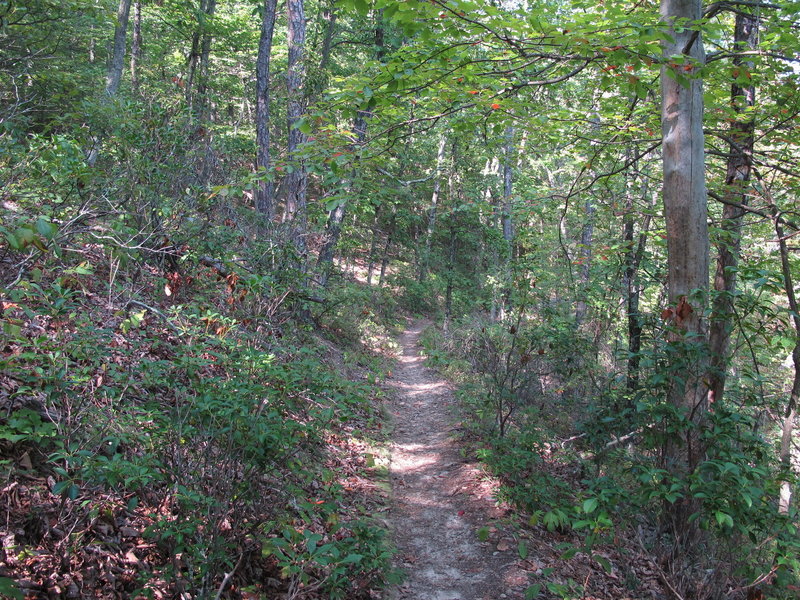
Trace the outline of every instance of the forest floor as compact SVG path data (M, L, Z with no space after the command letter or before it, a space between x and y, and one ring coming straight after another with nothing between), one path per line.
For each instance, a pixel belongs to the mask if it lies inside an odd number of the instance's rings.
M515 541L504 538L502 528L495 522L506 514L506 508L496 503L493 494L496 485L473 460L464 458L461 445L455 437L457 427L452 414L455 400L449 383L424 365L418 338L428 322L416 319L401 336L398 366L389 383L395 392L389 406L394 427L390 471L394 502L390 517L398 550L396 566L407 574L404 583L389 590L391 600L488 600L523 598L528 584L528 573L521 567Z

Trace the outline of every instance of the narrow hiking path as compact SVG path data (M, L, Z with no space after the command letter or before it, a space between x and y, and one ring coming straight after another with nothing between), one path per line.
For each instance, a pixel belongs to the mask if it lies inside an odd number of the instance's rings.
M523 598L527 583L527 574L517 566L516 544L492 526L492 521L503 516L505 510L497 506L492 496L493 485L484 477L475 463L463 457L458 442L453 439L454 426L450 412L454 402L453 393L446 380L424 366L418 339L428 322L416 319L400 337L401 351L397 370L389 381L395 392L389 405L394 423L390 470L394 501L390 516L398 551L396 565L407 574L406 582L390 591L392 600L489 600ZM476 532L483 527L489 527L489 537L482 542Z

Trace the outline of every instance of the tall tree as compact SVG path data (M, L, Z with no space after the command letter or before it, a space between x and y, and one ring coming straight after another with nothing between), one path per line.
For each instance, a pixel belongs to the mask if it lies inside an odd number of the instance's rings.
M255 193L255 207L262 221L262 226L267 227L272 220L274 213L273 185L269 171L271 166L270 143L270 62L277 6L277 0L264 0L261 7L262 17L261 31L256 66L256 129L257 145L256 168L261 173Z
M134 3L134 14L133 35L131 51L130 67L131 73L131 82L134 92L139 93L140 79L139 68L142 55L142 0L136 0Z
M698 23L701 17L701 0L661 0L661 15L669 29L670 40L663 42L663 63L661 75L662 104L663 199L666 222L668 273L667 287L670 324L673 328L669 339L672 374L668 397L684 425L678 435L671 434L664 448L665 466L679 476L692 471L702 460L704 453L698 430L707 408L707 396L705 383L706 328L703 316L708 289L709 245L704 159L702 81L696 73L705 61ZM693 529L689 518L696 507L689 501L677 504L670 512L672 531L682 543L691 540Z
M106 79L106 94L111 97L115 96L118 90L121 81L126 49L126 37L131 5L131 0L120 0L118 7L114 33L112 57L110 61Z
M503 294L503 305L500 310L506 311L511 309L511 268L514 250L513 201L513 187L514 165L516 161L514 143L514 130L513 126L507 126L504 133L503 162L502 168L503 180L501 215L502 232L506 247L504 273L506 284Z
M446 135L442 134L438 145L433 188L430 207L427 212L427 225L425 233L425 246L421 257L418 274L418 280L421 284L426 279L429 266L432 240L435 230L439 198L441 191L441 173L445 155L445 151L447 139Z
M293 162L292 171L287 177L286 186L287 193L286 202L286 218L292 222L292 236L298 252L303 255L306 249L307 217L307 174L305 162L301 155L301 147L308 139L301 126L301 120L305 111L306 100L304 88L305 70L305 51L306 23L304 13L304 0L287 0L288 28L288 49L287 86L288 106L287 110L288 138L287 152Z
M755 105L755 87L752 83L742 86L741 81L748 80L747 73L752 70L753 64L746 56L755 51L758 45L758 19L748 12L746 7L737 8L735 20L733 71L735 77L731 88L731 104L736 116L730 125L730 140L726 171L722 220L719 237L719 246L714 283L715 295L710 326L709 343L711 366L709 374L709 400L713 402L722 400L725 387L729 342L732 328L733 296L736 286L740 250L742 222L748 200L747 190L751 177L755 126L752 109Z
M356 173L352 172L347 180L343 182L344 197L329 214L326 230L326 238L318 259L318 265L321 269L320 277L322 286L326 286L332 265L336 246L339 240L348 202L355 193L354 182L356 178ZM355 133L355 140L350 146L350 151L357 159L366 139L367 129L367 119L372 113L368 110L358 110L352 127ZM336 15L334 7L329 7L326 13L328 24L323 45L320 69L325 69L329 61ZM375 13L374 41L376 50L376 57L379 61L385 54L384 41L383 9Z

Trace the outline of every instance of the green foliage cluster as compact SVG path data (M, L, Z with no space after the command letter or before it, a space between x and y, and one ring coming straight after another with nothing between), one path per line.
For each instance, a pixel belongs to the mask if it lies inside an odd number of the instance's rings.
M110 313L87 291L95 286L96 276L89 268L69 272L48 261L39 263L43 271L63 274L59 280L20 281L9 296L19 323L6 339L14 351L2 358L2 370L15 387L8 400L16 409L6 414L0 425L0 440L9 456L29 453L36 469L53 477L50 491L68 505L95 506L93 498L105 493L123 504L128 512L150 522L143 536L155 543L167 565L170 557L182 557L162 574L168 580L203 597L213 595L223 576L247 556L275 564L289 585L313 585L333 597L354 597L353 584L366 587L384 577L389 556L382 531L368 522L342 516L343 490L333 473L322 469L328 459L327 436L375 417L374 386L349 380L323 361L325 348L315 349L306 342L276 341L244 326L236 319L187 301L169 316L136 306ZM346 332L353 342L373 326L354 321ZM295 537L303 531L314 534L298 547ZM5 460L6 477L13 476L13 464ZM142 580L144 590L155 582Z

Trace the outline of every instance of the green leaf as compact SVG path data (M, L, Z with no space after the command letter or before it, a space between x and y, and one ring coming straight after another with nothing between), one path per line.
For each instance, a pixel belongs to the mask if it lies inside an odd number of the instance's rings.
M343 205L347 202L347 198L335 198L330 200L326 204L326 211L330 212L336 210L339 206ZM374 456L372 460L373 464L367 466L374 466Z
M36 229L40 235L49 240L53 238L57 231L57 227L52 223L48 221L43 218L39 218L36 223Z
M15 600L24 600L24 595L18 588L12 579L4 577L0 577L0 597L11 598Z
M528 550L527 543L523 540L521 540L518 544L518 553L521 559L526 559L528 555Z
M524 596L525 600L534 600L540 596L541 591L542 587L541 584L533 584L526 589Z
M584 513L589 514L593 512L598 506L598 502L597 498L589 498L583 502L582 508Z
M726 513L722 511L716 511L715 516L717 523L721 526L728 526L733 527L734 523L732 517Z
M353 564L361 562L364 556L357 554L348 554L343 560L342 558L341 564Z
M312 127L310 122L304 118L300 118L295 124L295 128L302 132L302 133L306 135L310 135L312 131Z
M601 566L607 573L611 574L612 570L612 566L609 560L603 556L599 555L593 555L592 558L601 565Z
M489 538L489 528L485 526L480 528L476 531L479 541L484 542Z

